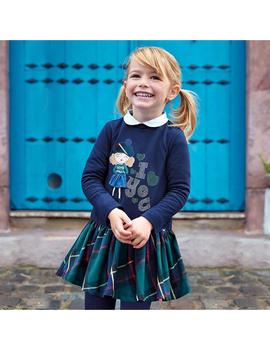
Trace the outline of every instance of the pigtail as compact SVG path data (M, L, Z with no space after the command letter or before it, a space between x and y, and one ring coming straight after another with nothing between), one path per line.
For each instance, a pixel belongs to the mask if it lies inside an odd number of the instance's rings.
M181 102L178 108L175 109L171 107L172 112L173 124L169 125L172 127L177 127L183 130L188 141L193 132L195 128L197 123L196 119L197 111L197 95L193 92L188 90L180 89L179 93L181 97Z
M124 116L131 107L130 101L128 99L126 95L124 90L124 86L123 85L120 89L119 93L117 98L116 105L118 109L121 113Z

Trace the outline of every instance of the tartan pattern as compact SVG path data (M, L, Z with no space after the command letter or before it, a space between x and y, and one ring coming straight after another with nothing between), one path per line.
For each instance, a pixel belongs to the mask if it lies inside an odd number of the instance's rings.
M83 291L88 291L92 294L102 296L108 295L121 300L128 301L136 301L140 300L145 301L167 301L179 298L183 296L191 291L188 278L175 235L172 230L166 228L157 233L152 231L148 241L145 246L139 249L134 249L131 245L123 243L117 240L110 228L102 224L98 224L90 218L89 220L68 252L57 271L56 275L73 284L80 286Z

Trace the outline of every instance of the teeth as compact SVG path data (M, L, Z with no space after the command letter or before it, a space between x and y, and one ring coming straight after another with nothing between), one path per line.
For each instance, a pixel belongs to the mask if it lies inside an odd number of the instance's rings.
M149 98L153 96L152 95L147 93L139 93L141 92L135 94L136 96L149 97Z

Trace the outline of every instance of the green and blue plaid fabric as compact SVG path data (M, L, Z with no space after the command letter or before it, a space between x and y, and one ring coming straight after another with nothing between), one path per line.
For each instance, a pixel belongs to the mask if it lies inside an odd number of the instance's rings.
M174 232L169 229L163 229L157 233L152 230L151 234L148 241L145 246L139 249L135 249L130 245L118 241L110 228L102 224L98 224L90 218L89 220L68 252L65 258L58 269L56 275L73 284L80 286L83 291L88 291L92 294L102 296L108 295L120 300L129 301L167 301L179 298L185 295L191 291L188 278L177 241Z

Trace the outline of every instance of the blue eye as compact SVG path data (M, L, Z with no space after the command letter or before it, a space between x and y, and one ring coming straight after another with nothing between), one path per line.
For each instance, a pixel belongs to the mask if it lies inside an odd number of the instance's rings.
M138 74L134 74L130 76L131 78L135 77L139 77L139 75Z
M156 80L160 80L159 76L152 76L152 78Z

